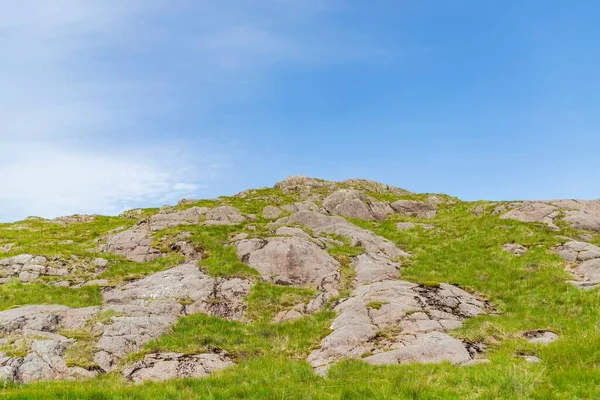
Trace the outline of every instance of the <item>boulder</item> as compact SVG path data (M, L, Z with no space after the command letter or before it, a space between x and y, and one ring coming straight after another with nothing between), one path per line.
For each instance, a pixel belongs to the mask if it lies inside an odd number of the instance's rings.
M501 219L511 219L524 222L537 222L544 223L554 230L558 230L558 228L553 221L560 215L559 209L555 206L539 202L528 202L500 216Z
M521 255L525 254L528 250L527 247L517 244L513 243L503 244L502 249L505 251L511 253L515 255Z
M282 211L279 207L271 206L267 206L263 208L262 216L263 218L268 219L275 219L281 216L282 212Z
M247 219L235 208L230 206L221 206L216 208L208 210L205 215L206 219L204 223L206 225L235 225L243 222Z
M145 381L163 381L171 379L194 378L204 377L215 371L231 366L236 365L229 357L223 354L216 354L212 353L202 354L194 354L188 355L180 353L156 353L146 355L143 360L136 363L131 366L126 368L123 372L125 378L136 383L141 383Z
M318 374L324 374L331 365L343 359L351 358L360 359L366 355L365 361L374 364L400 364L410 362L434 362L449 361L453 363L463 363L471 360L471 354L467 345L447 334L447 330L459 327L464 319L486 313L489 308L483 301L452 285L442 284L438 287L427 287L400 280L388 280L360 286L352 292L352 296L335 307L339 315L331 324L332 333L323 340L319 349L314 350L307 359Z
M535 330L529 331L524 333L523 335L528 342L535 344L547 345L557 340L558 340L559 336L552 331L544 330Z
M236 244L238 255L242 261L259 271L263 279L279 284L285 285L302 286L310 285L320 290L330 291L335 289L339 281L339 263L324 250L311 241L300 237L273 237L264 239L249 239L240 241Z
M323 207L331 214L367 220L383 220L390 214L394 212L389 204L375 200L365 195L361 192L355 189L339 189L325 198L323 202Z
M356 272L356 282L359 284L363 284L400 278L400 264L391 260L381 253L366 253L352 258L351 265Z
M41 276L65 276L69 272L67 268L55 266L44 257L42 256L35 256L28 254L23 254L4 259L0 259L0 275L7 277L17 277L24 282L30 282L35 280Z
M425 202L408 200L399 200L390 204L392 209L396 212L403 215L410 216L414 216L420 218L434 218L437 214L437 206L433 204Z
M600 284L600 247L584 242L574 241L570 241L556 247L555 251L566 261L573 264L569 271L573 273L580 279L568 282L584 289L588 289Z

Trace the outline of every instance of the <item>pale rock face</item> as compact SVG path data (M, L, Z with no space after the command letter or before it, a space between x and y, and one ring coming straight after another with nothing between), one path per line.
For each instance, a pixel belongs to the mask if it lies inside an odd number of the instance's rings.
M565 213L564 221L569 222L575 229L583 229L598 232L600 233L600 200L585 201L581 200L556 200L551 203L566 210Z
M535 331L529 331L524 333L523 335L527 340L527 341L531 343L543 345L547 345L559 339L559 336L553 332L544 330L537 330Z
M313 178L308 177L304 176L291 176L282 181L279 182L274 185L274 188L282 190L286 194L292 194L296 193L305 194L315 189L331 187L335 186L335 183Z
M240 260L258 270L264 279L278 284L300 286L310 285L318 289L328 291L335 290L339 281L339 263L324 250L311 241L300 237L274 237L263 239L249 239L238 242L236 246Z
M580 279L568 282L574 285L586 289L590 289L600 284L600 247L588 243L575 241L569 241L557 247L555 251L566 261L575 265L570 270Z
M393 259L399 257L408 257L409 254L399 249L391 242L369 231L352 224L341 217L324 215L319 213L307 211L301 211L292 215L288 218L283 218L277 222L281 224L300 224L312 229L316 234L328 233L348 237L351 241L353 246L363 246L370 253L383 253L387 256Z
M271 206L267 206L263 208L262 216L263 218L270 219L275 219L281 216L282 212L282 211L279 207Z
M53 267L45 257L39 256L35 256L28 254L22 254L10 258L0 259L0 276L11 277L17 277L24 282L29 282L35 280L41 276L63 276L68 275L69 272L67 268L63 268Z
M352 259L352 266L356 273L356 283L361 284L401 278L400 277L400 264L391 260L380 253L365 253Z
M223 354L215 354L213 353L188 355L180 353L160 353L156 354L149 354L145 356L143 361L138 362L131 366L125 369L123 373L126 379L133 381L135 383L141 383L145 381L163 381L171 379L196 378L204 377L215 371L235 365L235 364L230 358Z
M436 205L430 203L417 201L407 200L399 200L391 203L391 208L396 212L403 215L410 216L415 216L419 218L432 218L436 216L438 209Z
M241 215L237 209L229 206L222 206L211 209L204 207L193 207L180 211L169 208L165 209L157 214L140 221L135 225L127 230L110 235L106 239L106 243L100 246L100 251L124 256L133 261L140 262L147 262L158 258L162 256L159 250L152 247L152 234L163 229L183 225L196 225L202 223L206 225L234 225L245 221L245 217Z
M233 207L229 206L222 206L213 209L209 209L205 214L206 220L204 223L206 225L233 225L241 223L245 221L246 219L238 210Z
M24 357L6 357L0 354L0 380L12 382L27 383L43 380L62 379L73 379L90 378L98 374L78 367L68 367L62 357L69 343L67 341L53 340L36 340L31 345L31 352Z
M323 206L329 213L348 217L369 220L380 220L384 219L395 211L386 203L377 201L364 195L359 191L354 189L339 189L324 199Z
M364 361L374 364L399 364L411 362L434 362L449 361L456 364L471 361L471 356L468 346L447 334L447 330L459 327L465 318L476 316L487 312L487 306L483 301L452 285L442 284L439 288L424 287L409 282L397 280L388 280L360 286L354 290L350 298L336 306L338 316L331 325L333 332L321 342L321 347L310 354L308 360L317 373L324 374L331 365L345 358L353 358L360 359L365 355Z
M501 219L511 219L524 222L539 222L547 224L551 228L557 230L558 228L554 222L555 218L559 216L560 213L557 207L547 204L539 202L528 202L500 216Z
M237 278L229 279L208 277L193 263L187 263L103 293L104 306L76 309L54 305L21 307L0 312L0 335L19 335L49 338L42 343L33 342L31 349L25 358L7 358L0 355L0 376L16 382L28 382L40 380L70 379L76 376L90 376L95 374L79 368L67 368L62 356L66 348L75 341L56 334L60 329L94 329L100 337L95 346L99 349L93 359L103 371L112 371L123 356L141 349L144 344L166 333L179 317L200 312L228 319L241 320L246 308L245 300L250 291L252 282ZM109 323L97 323L90 328L88 324L93 317L104 311L114 312ZM210 363L211 356L206 355L206 372L217 365Z

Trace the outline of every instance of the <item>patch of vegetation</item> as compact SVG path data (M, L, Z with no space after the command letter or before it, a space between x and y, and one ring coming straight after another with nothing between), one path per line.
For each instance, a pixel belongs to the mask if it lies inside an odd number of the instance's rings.
M24 337L9 337L4 339L5 343L2 345L0 345L0 352L6 356L11 357L24 357L27 355L29 347Z
M247 316L250 321L270 321L278 312L290 309L297 304L307 303L313 297L318 293L314 288L298 288L283 286L265 282L259 282L253 286L252 290L248 298L248 305Z
M242 263L239 259L236 251L234 247L226 243L232 235L241 231L241 226L216 225L216 226L186 225L165 229L157 233L153 241L157 247L166 239L176 237L184 232L190 235L185 240L193 245L200 253L202 257L199 263L200 268L209 275L217 277L236 277L253 279L258 276L258 272L254 269ZM170 251L166 247L165 251Z
M71 288L59 287L43 284L26 284L20 283L15 280L0 286L0 310L3 310L20 306L39 304L55 304L78 308L99 305L101 304L101 295L99 286L92 286L77 288Z
M370 309L380 310L382 306L389 303L390 302L380 301L374 301L367 303L366 306L369 310Z
M263 319L246 324L206 315L194 315L181 318L169 334L147 344L144 348L143 353L165 352L180 352L188 354L193 354L213 351L217 349L226 351L239 362L263 356L287 357L293 359L304 359L312 347L318 344L329 331L328 327L334 314L327 311L323 311L311 316L307 316L295 321L281 324L272 323Z

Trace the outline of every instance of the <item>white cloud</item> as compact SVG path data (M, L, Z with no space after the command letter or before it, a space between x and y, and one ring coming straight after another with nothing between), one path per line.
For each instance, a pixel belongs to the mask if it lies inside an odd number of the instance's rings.
M262 3L251 0L194 1L175 3L164 0L0 0L0 88L0 220L13 219L35 214L46 217L75 213L114 213L130 206L147 206L173 201L182 196L197 194L233 167L227 152L240 152L240 142L217 127L215 132L201 122L202 132L179 136L169 124L175 122L171 113L188 106L189 86L198 93L193 99L196 119L227 102L252 101L254 92L262 90L271 69L283 63L336 61L355 54L340 55L338 49L343 42L328 34L328 24L319 24L321 30L314 29L311 23L327 10L333 0L266 0ZM179 153L192 148L206 149L193 157L181 157ZM218 154L206 157L214 147L219 148ZM184 126L190 131L198 132L198 126Z
M74 152L49 146L41 148L18 149L24 153L0 167L0 175L2 179L2 189L0 193L0 220L19 218L29 215L43 216L47 218L76 213L92 213L115 214L133 207L172 203L183 197L192 195L202 188L200 185L188 182L189 172L184 169L127 155L117 156L86 153L79 150Z

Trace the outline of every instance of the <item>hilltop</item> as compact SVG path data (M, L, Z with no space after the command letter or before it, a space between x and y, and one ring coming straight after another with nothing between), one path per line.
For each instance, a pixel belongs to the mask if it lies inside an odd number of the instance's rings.
M7 398L100 398L104 399L275 398L321 399L454 398L594 398L600 391L600 296L600 200L494 201L467 202L444 194L420 194L368 180L327 181L308 177L291 177L269 188L251 189L230 197L204 200L185 199L170 207L130 210L118 216L76 215L49 220L32 217L16 223L0 224L0 381L5 381L1 394Z

